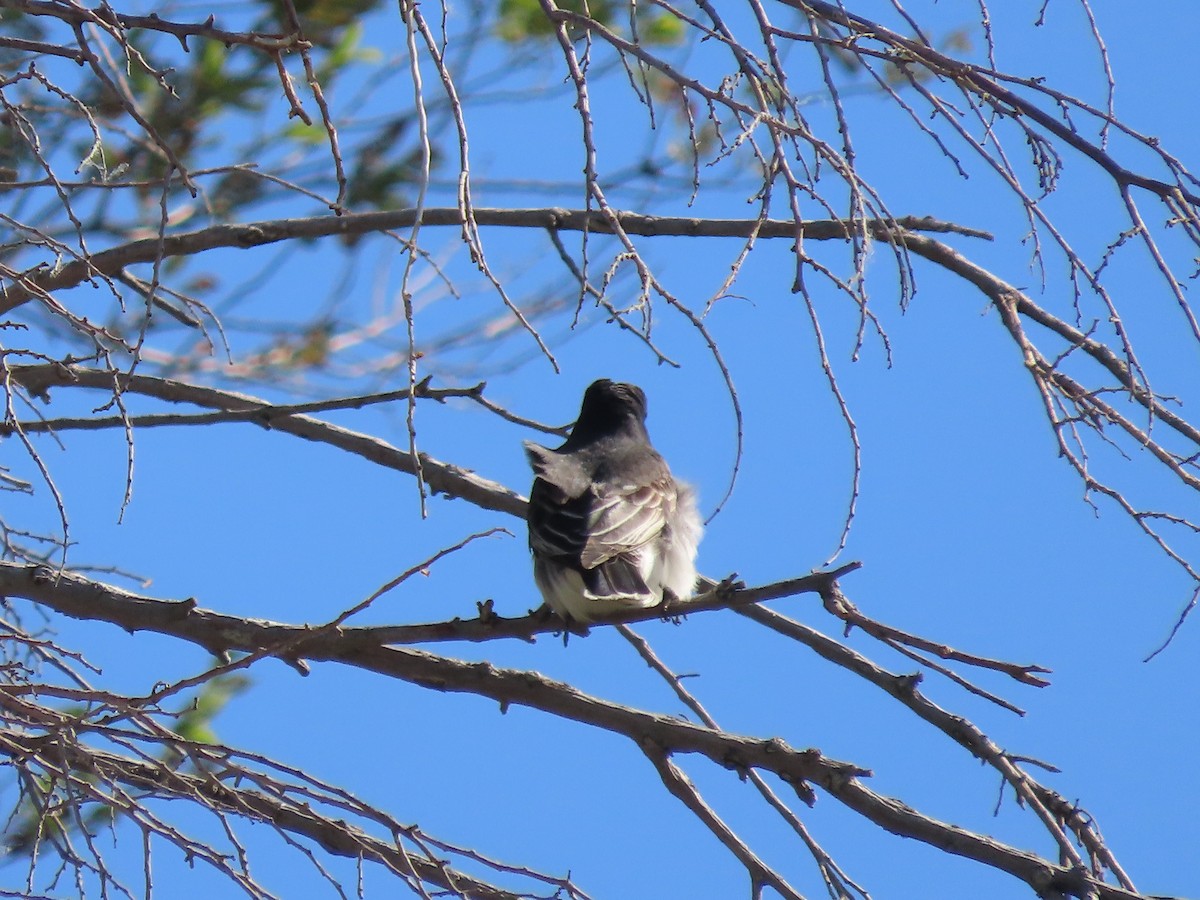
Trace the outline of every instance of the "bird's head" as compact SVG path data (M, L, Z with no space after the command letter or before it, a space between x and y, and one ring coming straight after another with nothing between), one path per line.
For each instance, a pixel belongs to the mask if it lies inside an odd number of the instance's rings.
M644 424L647 414L647 401L644 392L636 385L601 379L590 384L584 395L579 416L572 430L571 441L576 444L629 429L644 433Z

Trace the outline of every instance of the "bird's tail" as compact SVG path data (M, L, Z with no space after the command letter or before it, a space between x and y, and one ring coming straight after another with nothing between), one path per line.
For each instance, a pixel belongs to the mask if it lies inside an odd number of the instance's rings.
M627 556L621 555L608 560L583 573L585 599L599 601L621 601L632 606L651 605L662 599L648 586L639 566L638 561Z

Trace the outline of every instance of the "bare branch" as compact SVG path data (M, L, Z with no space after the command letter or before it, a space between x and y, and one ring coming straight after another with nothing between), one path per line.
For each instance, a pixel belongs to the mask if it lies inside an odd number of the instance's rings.
M1098 881L1075 865L1064 867L979 834L930 818L895 800L873 792L858 780L871 773L855 764L831 760L814 750L796 750L778 739L764 740L731 734L603 700L533 672L499 668L487 662L469 663L417 650L383 646L365 647L334 632L297 645L297 653L314 660L336 661L439 691L467 692L496 701L504 708L515 703L624 736L640 746L648 739L667 752L697 754L725 768L752 768L771 772L803 794L809 784L822 789L879 826L1007 872L1041 893L1056 885L1072 885L1095 892L1099 898L1134 898L1136 894ZM95 582L42 567L0 563L0 591L11 596L25 597L69 615L86 618L109 618L127 627L170 634L211 650L250 651L273 643L294 627L224 616L199 610L193 600L172 603L144 598ZM782 618L759 607L749 607L743 614L777 624ZM989 742L977 748L980 753L1005 765L1002 752ZM919 706L924 711L955 719L924 700ZM1071 844L1058 842L1068 859L1079 860ZM975 741L965 735L958 719L954 733L959 740Z
M182 402L236 412L263 412L266 418L260 425L311 440L330 444L386 467L414 475L416 468L411 455L381 440L303 415L287 415L271 418L269 405L246 395L145 375L126 376L101 370L56 365L12 367L12 377L34 395L43 394L51 388L73 386L136 393L172 402ZM482 507L506 512L523 517L525 501L519 494L458 467L421 454L421 463L427 482L435 492L465 499Z
M113 784L156 795L200 799L213 808L251 820L271 824L290 833L304 837L332 855L378 862L399 875L413 870L421 881L461 897L479 897L494 900L515 900L528 895L512 893L469 876L439 860L427 859L374 837L342 819L325 816L299 802L285 800L262 791L212 778L186 774L167 764L139 761L77 743L62 743L0 730L0 754L35 762L64 782L77 780L76 772L92 772Z
M111 276L127 266L163 258L192 255L219 248L247 249L289 240L352 236L410 227L417 221L418 209L389 211L266 221L236 225L224 224L184 233L166 235L161 244L157 238L138 240L91 254L88 260L68 263L56 270L24 275L0 292L0 314L5 314L33 298L83 283L98 274ZM795 237L795 223L788 221L729 220L647 216L628 212L615 214L625 233L648 236L743 237L755 232L764 237ZM474 218L478 225L606 233L612 230L607 217L598 212L557 208L539 209L474 209ZM814 240L838 240L848 238L854 226L839 220L821 220L805 223L805 237ZM989 238L988 233L927 218L898 219L899 228L961 233L971 237ZM428 227L464 225L458 208L426 208L419 211L421 224ZM886 234L894 227L892 222L878 221L868 226Z

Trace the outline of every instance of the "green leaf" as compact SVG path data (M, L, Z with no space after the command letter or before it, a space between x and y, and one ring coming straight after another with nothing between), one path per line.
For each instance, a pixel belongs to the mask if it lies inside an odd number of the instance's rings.
M653 45L678 45L685 40L686 32L683 24L674 16L662 11L639 17L638 27L640 42Z
M251 682L246 676L238 674L229 674L215 677L203 685L190 706L177 717L173 729L180 737L193 742L209 744L217 743L217 736L211 726L212 720L233 698L247 689Z
M495 30L497 35L503 40L514 43L534 39L545 39L555 35L555 24L547 18L538 0L500 0L498 21ZM559 8L586 15L606 27L613 25L613 4L608 0L558 0Z
M317 124L307 124L299 120L295 120L282 131L285 137L296 142L308 145L315 145L325 143L328 139L328 135L324 128Z

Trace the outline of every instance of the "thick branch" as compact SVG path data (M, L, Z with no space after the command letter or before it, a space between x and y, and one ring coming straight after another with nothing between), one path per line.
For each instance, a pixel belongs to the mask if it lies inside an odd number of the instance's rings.
M238 225L224 224L189 232L132 241L52 269L45 268L0 291L0 314L4 314L35 297L78 285L99 275L114 276L126 266L222 248L246 249L287 240L356 235L413 227L419 215L421 226L463 226L463 215L458 208L424 208L265 221ZM625 233L647 236L770 237L796 238L797 224L791 220L711 219L651 216L613 211ZM612 225L600 211L540 208L536 209L474 209L472 215L477 225L611 233ZM881 239L906 229L958 233L990 239L987 233L928 218L906 217L896 220L874 220L867 225ZM816 220L803 225L806 240L846 240L853 235L853 224L840 220Z
M885 670L852 649L801 623L763 607L747 607L737 611L742 615L810 648L824 658L877 686L981 760L994 768L1023 800L1034 809L1066 858L1078 861L1078 856L1051 813L1044 797L1056 795L1036 782L1014 763L1012 757L969 721L940 707L919 691L920 675L899 675Z
M728 769L754 768L772 772L805 795L808 783L817 785L882 828L1005 871L1042 893L1055 889L1077 894L1088 888L1101 898L1137 898L1136 894L1098 882L1078 872L991 839L920 814L899 801L874 793L858 779L871 773L852 764L828 759L815 749L798 750L777 739L765 740L722 732L668 716L638 710L598 698L533 672L498 668L487 662L469 663L417 650L384 646L364 647L333 631L306 638L307 629L250 619L237 619L197 608L194 600L170 602L143 597L47 567L0 563L0 594L26 598L73 617L111 621L132 630L150 630L182 638L210 651L235 650L251 652L275 645L313 660L340 662L439 691L465 692L497 701L503 709L515 703L627 737L640 747L649 739L667 752L699 754Z
M469 663L425 652L347 640L343 633L225 615L199 608L194 600L166 601L142 596L49 567L0 563L0 595L26 598L73 618L107 621L133 631L151 631L180 638L212 652L253 652L273 647L289 657L345 663L438 690L465 691L492 698L505 706L517 703L613 731L637 741L651 735L667 750L702 754L726 767L747 766L766 768L801 786L802 782L869 774L856 766L824 759L818 751L796 751L777 741L766 741L726 734L669 717L636 711L589 695L535 673L497 668L486 662Z
M52 387L75 386L141 394L171 402L184 402L215 409L243 411L262 410L261 418L252 420L263 427L280 431L351 452L379 465L414 475L417 470L411 454L377 438L337 426L306 415L275 415L269 404L248 395L168 379L142 375L126 375L103 370L48 364L10 367L11 378L34 395L43 395ZM524 517L526 499L505 486L481 477L467 470L420 453L420 462L424 480L434 492L464 499L481 507Z
M480 642L501 638L531 640L538 634L571 630L572 626L543 608L520 617L508 618L496 615L488 608L475 618L430 623L343 629L348 639L367 643L407 644L452 641ZM657 619L665 614L673 618L720 609L734 609L803 593L819 593L827 590L840 577L861 567L861 562L852 562L828 572L813 572L804 576L750 588L725 582L710 587L691 599L672 601L669 608L631 609L605 617L605 625L626 624Z

